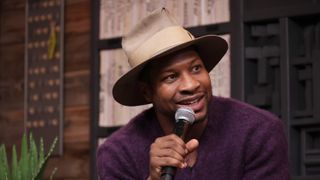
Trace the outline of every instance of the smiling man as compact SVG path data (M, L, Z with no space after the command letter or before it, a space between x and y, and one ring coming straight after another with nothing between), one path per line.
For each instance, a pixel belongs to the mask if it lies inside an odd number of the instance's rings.
M287 145L286 139L281 121L270 113L232 99L212 96L211 83L208 72L219 62L227 50L227 43L219 36L211 35L195 38L187 31L176 23L167 10L163 8L152 13L141 21L133 30L124 37L122 44L130 64L133 68L118 80L114 86L113 93L115 100L124 105L134 106L152 103L153 107L143 112L134 118L125 126L113 134L99 149L97 155L99 176L101 180L112 179L160 179L161 173L164 167L169 166L178 168L174 179L229 179L279 179L284 180L289 179ZM189 107L195 112L195 121L189 128L184 139L174 135L175 121L175 113L179 107Z
M140 84L142 88L141 88L146 100L152 102L157 116L161 125L166 133L172 133L172 129L174 125L172 119L176 110L180 107L189 106L195 113L196 119L196 123L205 121L208 110L208 104L212 97L211 84L209 75L199 55L192 48L188 48L176 52L162 58L157 61L153 61L147 67L148 73L142 73L142 77L148 77L150 79Z

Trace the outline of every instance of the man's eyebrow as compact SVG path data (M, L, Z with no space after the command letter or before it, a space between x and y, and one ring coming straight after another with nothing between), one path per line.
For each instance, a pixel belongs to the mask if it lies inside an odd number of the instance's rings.
M170 66L171 67L164 67L159 70L158 73L167 73L175 70ZM201 61L201 58L199 57L194 57L194 58L190 60L190 64L192 64L196 62L197 61Z
M200 57L195 57L191 62L193 63L198 60L202 61Z
M160 70L159 69L159 74L168 73L172 72L173 71L175 70L172 68L167 67L169 68L164 68Z
M199 57L194 57L190 62L190 64L193 64L197 62L197 61L202 62L201 58Z

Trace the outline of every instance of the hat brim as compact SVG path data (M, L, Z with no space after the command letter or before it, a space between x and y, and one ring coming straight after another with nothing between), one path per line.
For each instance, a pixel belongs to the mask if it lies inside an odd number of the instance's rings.
M218 36L212 35L206 35L178 45L169 48L164 51L158 53L144 62L135 67L118 79L113 88L113 96L116 101L123 105L130 106L136 106L140 105L149 104L150 102L146 101L143 95L140 91L138 83L138 80L140 73L146 65L148 63L161 57L168 55L177 51L188 47L193 46L199 55L203 62L208 72L210 72L221 59L224 55L228 49L228 45L226 41L222 38Z

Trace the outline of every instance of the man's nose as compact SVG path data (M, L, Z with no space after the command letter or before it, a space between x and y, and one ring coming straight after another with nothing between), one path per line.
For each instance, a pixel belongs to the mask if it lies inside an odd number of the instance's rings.
M199 85L200 87L200 82L192 75L188 73L185 73L181 75L181 79L179 87L179 91L182 93L191 93L198 89Z

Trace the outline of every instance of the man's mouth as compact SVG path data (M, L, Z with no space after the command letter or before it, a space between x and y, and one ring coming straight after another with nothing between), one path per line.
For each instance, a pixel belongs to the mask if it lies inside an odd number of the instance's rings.
M191 105L196 103L200 101L199 100L202 98L198 98L196 99L186 100L180 101L180 103L178 104L185 105Z
M204 102L204 94L198 94L191 97L187 97L182 99L177 103L181 106L187 106L191 108L196 112L203 108Z
M203 93L199 93L197 94L192 96L182 97L177 103L178 106L181 107L188 107L192 109L195 113L197 115L199 115L203 113L207 105L206 95Z

